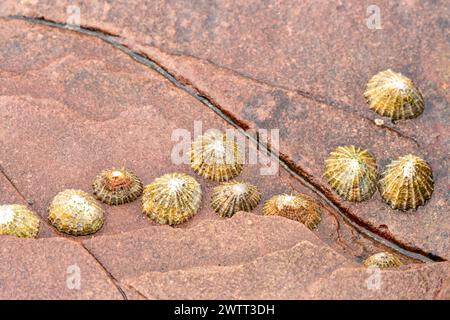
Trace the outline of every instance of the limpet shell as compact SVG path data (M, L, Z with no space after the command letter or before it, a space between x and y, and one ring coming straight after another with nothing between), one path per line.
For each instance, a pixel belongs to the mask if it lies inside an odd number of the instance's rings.
M223 183L213 189L211 201L211 206L221 217L230 217L239 211L245 211L249 212L257 206L261 198L261 194L257 187L249 183L233 181Z
M396 256L388 252L381 252L373 255L369 257L364 261L364 265L367 267L377 267L381 269L390 268L394 268L402 266L403 264Z
M320 207L316 201L308 196L301 194L281 194L274 196L265 202L263 209L264 215L273 215L280 216L303 223L307 227L312 230L321 222L321 212Z
M151 219L161 224L165 224L174 225L182 223L186 221L196 214L201 204L202 196L202 192L200 184L192 177L186 174L180 173L170 173L157 178L150 184L145 187L142 198L143 212Z
M59 231L71 235L78 236L92 234L101 229L104 223L104 214L103 210L95 199L90 195L82 190L66 189L56 195L48 209L48 218L52 225Z
M226 134L218 133L215 130L195 139L191 146L190 158L191 162L191 166L196 173L208 179L221 182L226 181L239 175L243 168L243 163L241 155L239 151L238 145L234 139L229 139Z
M406 77L389 69L380 72L372 77L369 81L364 95L372 110L383 116L389 117L393 120L399 120L415 118L421 114L424 110L424 100L422 94L412 81Z
M119 205L134 201L136 199L142 194L143 188L142 182L133 172L123 169L116 169L112 169L104 170L97 175L93 183L93 192L97 199L110 205Z
M0 235L8 235L15 236L21 238L36 238L39 232L40 220L36 214L23 205L13 204L11 205L0 205Z
M379 183L379 188L382 198L394 209L406 210L411 209L415 209L419 206L424 204L432 195L434 187L433 175L432 170L428 163L419 157L411 154L409 154L392 161L387 165L381 176Z
M331 187L343 198L349 201L359 202L370 199L377 188L377 179L378 175L376 162L373 156L366 150L350 145L352 146L341 146L332 151L325 161L325 175Z

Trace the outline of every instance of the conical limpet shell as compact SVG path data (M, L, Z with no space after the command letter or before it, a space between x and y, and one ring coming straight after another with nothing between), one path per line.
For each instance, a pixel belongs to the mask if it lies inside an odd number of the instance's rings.
M170 173L157 178L150 184L145 187L142 198L143 210L146 215L153 220L161 224L165 224L174 225L182 223L189 219L196 214L200 206L202 197L202 193L200 185L194 178L186 174L180 173Z
M40 220L36 214L23 205L14 204L12 205L0 205L0 235L9 235L16 236L22 238L36 238L39 232Z
M93 185L93 193L99 200L110 205L118 205L134 201L136 199L142 194L143 189L143 185L141 181L133 172L122 169L111 169L107 170L104 170L96 176Z
M434 188L433 175L432 170L428 163L419 157L409 154L391 162L384 171L379 182L379 188L382 198L394 209L399 209L403 210L414 209L423 204L431 197Z
M242 182L231 182L226 182L214 188L212 193L211 206L221 217L230 217L239 211L245 211L249 212L257 206L261 198L261 194L257 187L251 184Z
M377 186L377 179L378 175L376 162L372 155L366 150L353 146L340 146L330 153L329 157L325 161L325 175L330 185L340 196L349 201L353 201L358 202L368 200L376 190Z
M48 218L52 225L59 231L68 234L78 236L91 234L100 230L104 222L104 213L101 207L93 197L87 193L81 190L68 189L61 192L56 195L48 209L49 214Z
M364 261L364 265L367 267L377 267L381 269L390 268L394 268L402 266L403 264L396 256L388 252L381 252L373 255L369 257Z
M218 133L213 131L197 138L192 144L190 153L191 165L194 171L205 178L217 181L226 181L240 174L243 168L243 162L239 151L238 144L233 140L228 138L226 134Z
M279 195L276 195L265 202L263 209L264 215L273 215L280 216L303 223L307 227L312 230L321 222L321 212L320 207L315 200L305 195L301 194L291 195L293 194L283 194Z
M367 88L364 94L370 106L370 108L382 116L386 116L394 120L410 119L418 116L424 111L424 100L420 91L410 79L389 69L380 72L371 78L367 84Z

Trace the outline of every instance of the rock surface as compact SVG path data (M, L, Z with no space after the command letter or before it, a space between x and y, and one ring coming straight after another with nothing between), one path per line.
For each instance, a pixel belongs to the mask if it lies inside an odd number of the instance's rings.
M379 1L382 29L369 29L366 19L370 14L368 1L328 2L324 0L312 1L156 1L151 2L116 0L79 3L81 24L96 32L90 34L0 17L0 203L26 203L42 217L39 240L23 240L2 236L0 243L0 298L39 299L254 298L319 299L449 299L449 268L448 262L413 265L381 272L381 290L367 290L368 271L356 265L369 255L387 248L355 231L368 229L405 247L446 258L450 256L450 233L448 163L449 74L448 7L444 1ZM65 188L79 188L90 192L92 180L100 170L114 166L133 169L146 184L162 174L178 170L195 176L205 193L200 213L180 228L155 225L141 213L140 201L117 207L105 206L107 223L95 236L65 239L46 222L46 208L55 194ZM255 143L247 140L246 151L259 155L260 163L247 165L239 179L250 181L262 190L262 201L253 214L241 213L230 219L220 219L209 207L211 189L218 184L197 177L187 164L174 161L179 134L196 135L209 128L230 129L226 116L244 129L280 129L280 144L277 148L295 174L257 150ZM354 143L370 149L382 169L391 159L410 152L424 157L432 166L435 178L435 191L431 200L417 211L405 213L393 211L377 195L363 204L344 203L328 186L322 176L323 160L335 146ZM425 112L418 119L379 125L380 117L369 110L361 94L370 75L389 67L414 79L427 100ZM263 202L278 192L304 192L320 202L323 222L312 232L294 221L259 216ZM0 2L0 16L20 15L41 17L61 23L76 23L77 17L73 1L5 1ZM179 79L177 85L187 85L186 90L198 93L197 99L142 62L142 56L131 57L115 46L98 39L100 35L127 46L125 51L145 54ZM67 289L67 268L75 262L82 272L81 290ZM218 114L200 102L205 97L219 108ZM273 175L262 175L262 168L279 168ZM249 135L265 143L263 135L248 131ZM353 220L353 226L343 220L341 210ZM195 131L197 121L203 128Z
M135 277L150 271L168 271L193 267L213 265L217 266L230 265L251 261L261 256L275 251L290 248L303 239L315 244L325 245L304 226L280 217L260 217L250 213L240 212L230 219L219 221L203 221L192 228L186 230L163 226L159 227L152 227L115 235L94 238L83 242L84 246L109 270L116 279Z
M336 270L326 278L319 280L310 287L311 295L315 299L370 299L385 300L398 299L402 300L409 299L414 300L431 299L435 299L442 287L443 282L447 279L450 273L450 265L447 261L442 263L423 264L415 266L403 267L399 270L382 270L376 275L376 271L363 268L344 268Z
M105 1L95 4L80 4L82 24L117 35L132 48L147 53L177 76L200 90L241 123L253 128L279 128L281 136L280 152L295 165L297 170L325 192L337 204L347 210L349 215L385 237L394 239L404 246L446 258L450 255L449 229L450 216L438 213L448 211L450 195L448 184L448 152L450 133L447 122L449 115L449 60L450 45L447 38L449 9L443 1L380 1L375 9L370 1L352 1L329 4L326 0L301 2L295 1L218 1L213 5L206 1L187 2L162 0L150 5L139 1L131 5L125 1L117 1L112 5ZM322 177L323 161L328 153L338 145L354 144L371 149L381 169L392 159L408 153L415 153L430 162L434 172L436 187L431 201L416 212L406 214L395 212L382 202L377 193L370 202L355 205L344 202L329 188ZM374 125L374 119L381 118L369 110L362 95L367 80L379 70L391 68L412 78L423 92L426 102L426 111L417 119L392 124L386 118L382 127ZM20 4L7 0L0 8L5 16L15 14L43 17L64 23L72 20L66 9L70 2L62 1L56 5L50 1L28 2ZM380 26L376 24L375 11L380 9ZM143 23L128 23L137 19Z
M147 273L139 277L128 279L123 282L135 288L149 299L220 299L224 300L233 299L300 299L308 297L307 285L316 279L326 276L337 268L346 264L346 260L335 252L323 246L316 246L307 241L302 241L290 249L278 251L274 253L268 254L249 263L236 266L230 266L220 267L216 266L164 272L155 272Z
M81 246L73 241L55 238L34 240L30 239L19 239L12 237L2 236L0 251L0 299L124 299L119 291L95 259Z

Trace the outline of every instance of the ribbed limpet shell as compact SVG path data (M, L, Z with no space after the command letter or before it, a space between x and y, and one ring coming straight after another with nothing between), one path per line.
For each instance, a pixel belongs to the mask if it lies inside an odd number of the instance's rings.
M257 187L249 183L232 181L223 183L213 189L211 201L211 206L221 217L230 217L239 211L245 211L249 212L257 206L261 198L261 194Z
M321 212L320 207L316 201L308 196L301 194L281 194L274 196L265 202L263 209L264 215L273 215L280 216L303 223L307 227L312 230L321 222Z
M364 94L370 106L370 108L382 116L386 116L394 120L410 119L419 116L424 110L424 100L422 94L412 81L408 78L399 73L394 72L389 69L380 72L371 78L367 84L367 88Z
M12 205L0 205L0 235L9 235L18 237L23 238L36 238L39 232L40 220L36 214L23 205L14 204Z
M432 169L426 161L415 155L409 154L391 162L385 169L381 176L379 183L379 188L382 198L394 209L406 210L411 209L415 209L419 206L424 204L431 196L433 192L434 186Z
M192 177L186 174L180 173L170 173L157 178L150 184L145 187L142 198L143 212L151 219L161 224L165 224L174 225L182 223L186 221L196 214L201 204L202 193L200 184Z
M388 252L381 252L373 255L369 257L364 261L364 265L367 267L377 267L381 269L390 268L396 268L402 266L403 264L396 256Z
M97 175L93 184L93 192L97 199L110 205L119 205L134 201L136 199L142 194L143 189L143 185L141 181L133 172L122 169L114 169L104 170Z
M68 189L61 192L56 195L48 209L48 218L52 225L59 231L71 235L78 236L92 234L100 230L104 223L104 214L103 210L94 198L89 194L81 190Z
M240 174L243 168L243 162L239 150L238 145L234 139L229 139L226 134L218 133L215 130L195 139L191 146L190 158L192 167L194 171L205 178L221 182L226 181Z
M377 188L377 181L378 175L376 162L373 156L366 150L353 146L340 146L330 153L328 157L325 161L325 175L330 185L340 196L349 201L359 202L370 199Z

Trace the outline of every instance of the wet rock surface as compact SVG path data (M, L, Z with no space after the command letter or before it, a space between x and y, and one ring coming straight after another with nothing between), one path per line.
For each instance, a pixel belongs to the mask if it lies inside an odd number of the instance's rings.
M42 217L40 238L64 237L48 225L46 208L55 194L66 188L79 188L91 193L91 182L100 170L118 165L134 170L146 185L162 174L177 171L194 175L204 190L203 204L198 214L180 229L156 225L142 214L140 200L117 207L104 206L107 224L94 236L66 240L54 238L22 241L2 237L0 268L17 270L3 279L9 285L23 272L46 265L55 260L67 262L63 253L52 253L49 248L70 247L92 274L86 291L68 292L58 286L67 276L58 263L47 271L31 273L13 289L11 284L0 290L4 298L201 298L357 298L448 299L448 263L419 264L381 273L387 281L380 291L367 290L367 270L354 265L373 253L387 248L361 234L343 220L336 205L355 222L405 247L447 259L449 254L448 120L449 44L446 37L448 10L442 1L380 3L382 30L368 29L365 19L368 3L354 1L339 3L279 1L228 1L210 2L161 1L153 3L117 1L80 4L82 25L100 30L98 35L115 34L114 40L148 56L224 112L220 117L189 94L175 86L163 76L92 35L10 19L0 19L0 169L0 203L26 203ZM242 128L280 129L280 153L295 175L282 168L274 175L260 175L265 165L247 165L239 179L249 181L262 189L262 201L253 214L240 213L231 219L222 220L209 208L210 192L216 184L196 176L187 164L172 163L172 148L179 141L171 135L179 129L194 133L195 121L201 121L203 128L230 129L226 116ZM391 210L376 193L370 201L355 205L341 200L328 186L322 176L324 159L337 145L353 144L370 149L381 170L391 159L413 152L430 162L435 178L435 191L430 201L418 210L405 213ZM366 82L373 74L389 67L412 78L423 92L426 103L424 114L413 120L391 123L370 111L362 96ZM299 191L314 197L321 205L323 221L314 232L286 219L260 217L263 202L276 193ZM0 5L0 16L19 15L44 18L62 23L72 21L65 1L3 1ZM278 164L257 151L255 142L247 145L271 166ZM40 297L32 282L47 281ZM25 250L9 260L13 248ZM219 281L221 291L210 284ZM312 265L295 263L307 259ZM312 189L298 175L314 185ZM132 24L137 18L144 22Z

